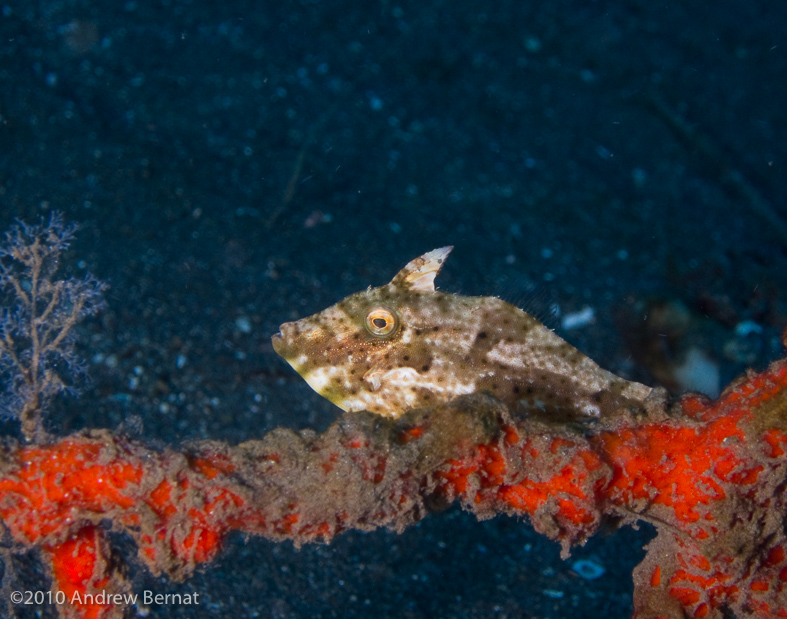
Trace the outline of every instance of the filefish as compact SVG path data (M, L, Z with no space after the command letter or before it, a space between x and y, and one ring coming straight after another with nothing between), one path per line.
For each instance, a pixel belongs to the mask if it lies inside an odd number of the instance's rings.
M468 297L435 290L434 280L452 249L451 245L431 251L409 262L387 285L358 292L315 315L283 324L272 339L274 350L290 364L314 390L345 411L366 410L383 416L397 417L408 410L447 402L461 395L485 391L504 403L510 410L555 422L590 421L611 417L620 412L644 413L652 389L642 384L625 380L602 368L526 312L496 297Z

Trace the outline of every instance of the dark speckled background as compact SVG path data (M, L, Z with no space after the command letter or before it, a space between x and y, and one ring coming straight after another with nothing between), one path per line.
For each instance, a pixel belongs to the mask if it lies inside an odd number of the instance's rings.
M762 328L747 358L757 368L781 353L777 338L787 319L787 115L787 4L765 0L680 1L400 2L0 1L0 228L19 218L34 223L55 209L82 226L78 241L63 263L66 272L89 270L110 284L107 312L81 328L81 350L92 378L79 399L57 400L49 417L52 431L63 434L85 427L123 427L158 445L205 437L235 442L259 437L276 426L324 429L337 411L313 393L272 351L269 338L281 322L312 313L365 286L382 284L414 256L447 243L457 246L438 282L445 291L519 296L536 288L565 314L592 306L596 322L561 334L609 369L651 383L653 377L631 358L617 310L655 297L681 301L697 317L700 345L718 362L725 383L745 367L733 346L735 325L750 319ZM331 545L303 548L234 536L218 560L181 586L150 577L135 564L128 540L115 539L130 561L135 590L200 592L202 606L149 608L150 617L625 617L630 613L631 573L651 532L627 530L593 540L564 563L555 544L536 537L528 525L505 517L481 523L455 509L431 517L400 536L387 532L344 534ZM598 580L583 580L570 569L576 558L590 559L607 570ZM43 586L30 556L18 575L27 587Z

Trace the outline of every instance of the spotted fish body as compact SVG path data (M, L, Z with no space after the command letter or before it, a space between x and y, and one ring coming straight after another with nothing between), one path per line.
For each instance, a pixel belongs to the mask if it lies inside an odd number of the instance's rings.
M552 421L583 421L609 417L620 411L641 411L652 389L642 384L627 381L603 369L524 311L497 298L460 296L435 290L434 279L453 247L444 247L427 253L407 264L389 284L351 295L339 303L315 315L282 325L279 333L273 336L273 347L316 391L346 411L364 410L395 418L408 410L445 402L464 394L486 391L514 410Z

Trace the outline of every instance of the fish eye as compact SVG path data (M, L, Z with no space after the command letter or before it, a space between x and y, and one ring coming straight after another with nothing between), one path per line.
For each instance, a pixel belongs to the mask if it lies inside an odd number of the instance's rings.
M367 330L373 335L382 337L387 336L394 332L397 326L397 320L395 314L391 311L383 307L375 307L367 314L365 322Z

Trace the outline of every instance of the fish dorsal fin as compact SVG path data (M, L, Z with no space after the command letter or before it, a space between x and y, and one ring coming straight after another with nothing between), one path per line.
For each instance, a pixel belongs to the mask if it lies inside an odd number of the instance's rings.
M412 291L425 292L435 292L434 280L454 246L447 246L430 251L411 261L392 279L391 285Z

